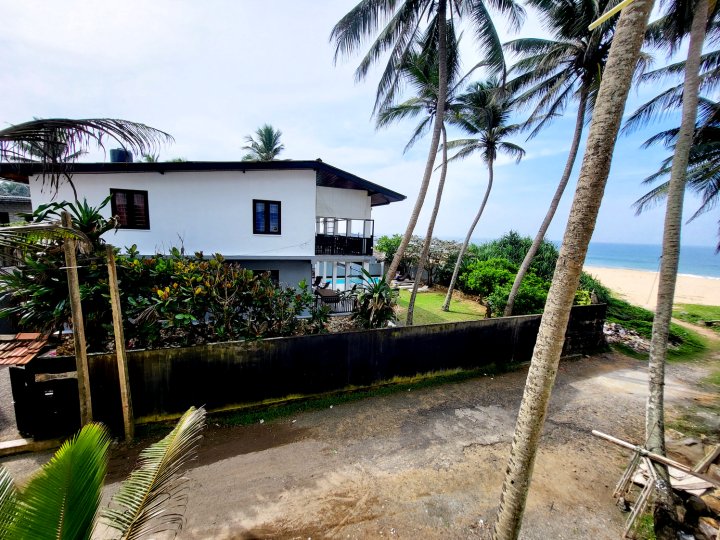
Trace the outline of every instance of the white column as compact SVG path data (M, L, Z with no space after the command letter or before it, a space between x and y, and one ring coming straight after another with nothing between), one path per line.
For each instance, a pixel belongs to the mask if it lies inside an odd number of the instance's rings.
M331 287L332 289L336 289L337 283L337 261L333 261L332 264L332 280Z

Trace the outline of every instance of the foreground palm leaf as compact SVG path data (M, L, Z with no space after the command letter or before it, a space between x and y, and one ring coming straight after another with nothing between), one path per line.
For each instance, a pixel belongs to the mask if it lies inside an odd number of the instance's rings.
M9 538L42 539L52 538L73 540L90 538L100 500L107 464L107 451L109 444L109 437L105 428L98 424L88 424L75 437L65 442L54 456L31 480L19 497L17 519L11 524Z
M179 477L179 473L186 462L194 456L204 426L205 410L192 408L185 413L171 433L162 440L144 450L140 455L139 466L122 485L112 499L110 507L102 512L103 521L109 526L121 532L121 538L129 540L145 537L161 530L180 530L183 523L183 513L187 501L183 493L183 489L186 479Z
M40 223L29 225L0 227L0 249L4 258L14 262L24 262L26 254L31 251L38 252L44 250L47 245L53 242L73 238L85 243L90 243L89 238L82 232L72 228L65 227L55 223Z
M17 512L17 492L12 479L5 468L0 468L0 538L9 538L10 528L15 519Z

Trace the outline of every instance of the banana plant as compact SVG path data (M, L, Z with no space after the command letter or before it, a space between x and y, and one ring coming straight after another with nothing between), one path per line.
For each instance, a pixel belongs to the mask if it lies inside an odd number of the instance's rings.
M205 421L205 409L190 408L166 437L145 449L140 455L138 466L116 492L107 508L100 509L100 502L107 466L110 437L105 427L99 424L88 424L75 436L64 443L51 460L34 475L24 488L17 487L6 469L0 467L0 538L47 539L65 540L90 539L98 528L104 526L109 531L102 537L129 540L149 538L161 531L179 532L183 524L186 499L183 492L186 480L180 474L185 463L194 457Z

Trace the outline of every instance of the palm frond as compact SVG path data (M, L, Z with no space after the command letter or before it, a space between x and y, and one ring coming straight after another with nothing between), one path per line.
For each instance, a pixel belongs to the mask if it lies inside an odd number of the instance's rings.
M629 134L645 126L649 123L654 120L660 119L677 110L682 104L682 85L671 87L642 105L631 114L625 122L621 132L624 134Z
M70 238L76 239L86 245L90 245L90 240L87 235L73 228L68 228L55 223L40 223L31 225L13 226L0 226L0 249L4 258L9 259L17 263L25 262L27 254L44 251L48 245Z
M11 476L5 467L0 467L0 538L10 538L11 529L17 514L17 491Z
M0 159L11 161L23 157L28 157L28 145L33 148L52 146L60 140L65 148L63 155L84 151L93 143L104 151L107 141L112 141L139 155L153 153L162 143L168 143L174 140L171 135L143 124L120 119L101 118L95 119L60 119L37 119L0 130ZM58 165L59 158L56 156L48 161L48 154L45 154L45 163Z
M633 203L637 216L646 210L656 206L667 197L669 186L669 180L657 186Z
M20 493L18 499L18 515L12 526L9 538L44 539L50 538L74 540L91 538L98 508L107 465L107 452L109 445L109 437L104 427L98 424L88 424L76 436L65 442L52 458L30 481Z
M112 499L111 505L102 512L103 522L120 532L123 539L134 540L164 530L179 530L183 523L183 510L186 504L186 497L183 493L185 482L179 475L185 463L194 457L205 421L205 410L192 408L185 413L176 426L165 438L149 447L142 452L139 459L139 466L121 486Z

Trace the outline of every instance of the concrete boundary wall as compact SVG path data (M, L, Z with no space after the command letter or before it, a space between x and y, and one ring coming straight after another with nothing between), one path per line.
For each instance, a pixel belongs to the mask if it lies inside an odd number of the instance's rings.
M183 348L128 351L129 374L135 417L141 421L182 413L190 406L206 405L209 410L284 398L292 395L315 394L340 390L352 386L367 386L399 376L406 376L457 368L470 369L493 365L502 369L530 360L540 322L540 314L465 322L394 328L324 335L269 339L253 342L230 342ZM122 426L115 354L92 354L89 359L94 417L116 429ZM563 352L564 355L589 354L604 346L603 326L606 305L573 307ZM52 371L60 370L62 361L58 357ZM43 367L39 365L33 371L41 373Z

